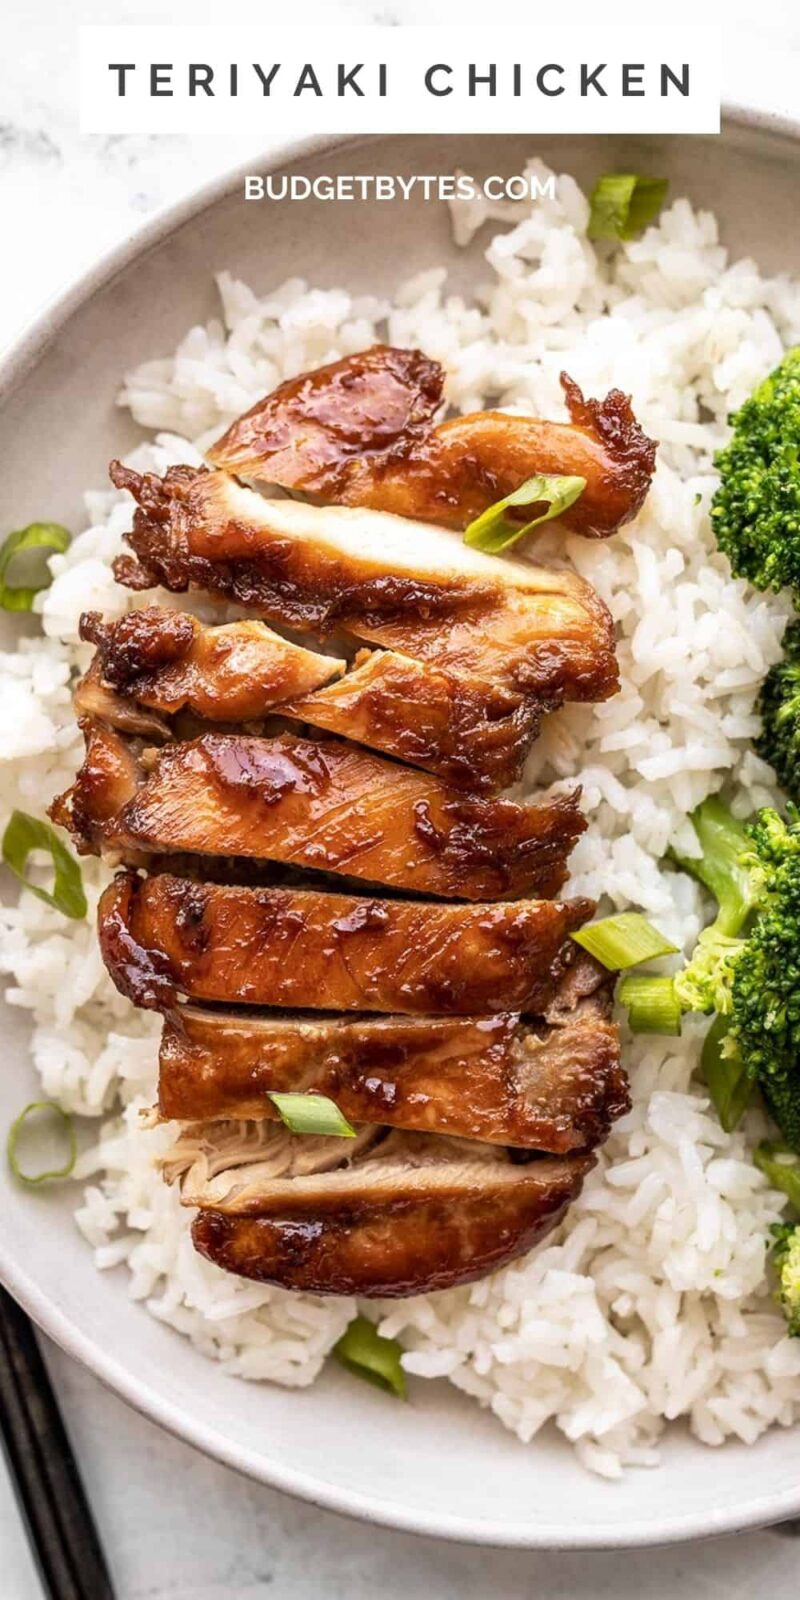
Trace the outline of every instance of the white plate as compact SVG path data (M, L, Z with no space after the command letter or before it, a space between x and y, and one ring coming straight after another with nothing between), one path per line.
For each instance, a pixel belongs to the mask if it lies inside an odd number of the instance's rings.
M126 1273L98 1274L73 1222L71 1191L20 1191L1 1164L0 1276L48 1334L142 1411L207 1452L257 1478L330 1508L424 1533L507 1546L619 1547L718 1534L800 1513L800 1432L773 1430L751 1451L732 1444L713 1453L677 1431L666 1440L661 1469L629 1472L619 1485L588 1476L554 1433L524 1448L494 1420L445 1384L414 1382L405 1407L333 1369L310 1391L298 1392L233 1380L127 1298ZM413 271L443 260L463 289L479 281L481 240L466 254L453 249L444 207L431 203L244 205L238 172L160 217L52 308L6 362L2 375L0 528L19 526L43 514L80 526L82 488L104 485L108 460L130 446L137 434L115 400L121 374L135 362L170 351L187 327L215 310L211 272L227 266L262 292L298 272L317 284L383 292ZM613 166L669 174L673 188L717 209L732 248L751 251L765 267L797 269L800 257L799 130L737 113L719 140L383 138L353 143L314 141L270 159L270 166L308 172L442 172L458 165L467 171L517 173L533 145L552 165L586 180ZM20 1012L5 1010L0 1126L5 1128L36 1088Z

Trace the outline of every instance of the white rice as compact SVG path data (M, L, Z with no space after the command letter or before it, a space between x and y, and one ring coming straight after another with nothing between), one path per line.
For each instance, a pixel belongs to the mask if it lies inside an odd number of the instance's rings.
M730 781L742 814L775 798L773 775L752 753L758 683L778 656L789 603L732 580L711 539L707 511L714 484L712 454L725 436L726 416L800 336L800 285L784 277L764 279L752 261L729 262L713 217L678 199L642 238L611 252L586 241L587 201L570 177L561 176L554 201L492 207L476 200L454 207L454 227L462 244L488 219L503 224L486 249L487 283L472 304L448 293L444 269L425 272L384 302L290 281L261 299L227 274L220 275L221 318L189 332L173 357L148 361L126 379L121 401L156 438L130 459L142 468L191 459L228 421L286 376L381 339L420 346L447 367L449 401L464 411L490 403L551 416L563 414L558 372L565 367L591 395L616 385L630 392L643 426L662 441L653 491L638 522L605 544L566 538L566 555L603 595L618 624L623 691L606 706L568 709L551 718L529 761L527 779L538 787L581 775L590 826L573 857L573 888L621 907L640 906L688 946L699 931L702 909L695 885L658 865L668 842L693 849L685 815L705 796ZM765 1127L755 1111L734 1136L723 1134L695 1072L702 1029L689 1024L681 1041L626 1043L635 1107L616 1129L569 1218L542 1248L481 1284L384 1306L383 1329L402 1338L408 1372L451 1381L490 1409L525 1442L554 1421L590 1468L613 1477L627 1464L652 1464L665 1423L682 1416L709 1446L733 1436L752 1443L767 1426L795 1421L800 1407L800 1341L788 1340L765 1279L766 1234L786 1204L753 1167L749 1153ZM153 1153L170 1132L142 1132L137 1111L154 1097L158 1024L117 996L101 965L92 923L68 924L28 893L0 916L0 966L10 976L9 1000L33 1014L33 1056L45 1092L71 1110L103 1119L96 1148L81 1159L79 1175L87 1184L76 1218L102 1268L126 1266L132 1297L245 1378L308 1385L353 1313L353 1302L292 1295L228 1277L192 1252L185 1215L153 1169ZM137 602L114 584L109 566L131 517L127 497L106 492L87 495L89 526L51 566L55 581L40 603L43 636L0 658L4 735L0 802L41 814L45 801L68 782L79 756L68 681L88 652L76 642L78 613L90 605L114 614ZM105 872L88 862L83 876L93 902Z

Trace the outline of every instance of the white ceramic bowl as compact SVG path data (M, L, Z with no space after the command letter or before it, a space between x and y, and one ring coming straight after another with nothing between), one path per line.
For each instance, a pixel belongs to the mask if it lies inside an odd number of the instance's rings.
M308 1392L235 1381L127 1298L125 1273L98 1274L72 1219L72 1191L20 1191L1 1163L0 1276L45 1331L133 1405L207 1452L254 1477L335 1510L424 1533L507 1546L620 1547L715 1534L776 1521L800 1513L800 1432L774 1430L751 1451L732 1443L713 1454L678 1430L666 1440L660 1470L631 1472L617 1485L586 1475L555 1433L524 1447L447 1384L412 1383L410 1403L404 1406L332 1369ZM466 253L454 250L444 207L431 203L244 205L238 172L156 219L55 305L6 361L2 374L0 529L15 527L44 514L79 527L83 487L104 485L107 461L130 446L137 434L115 401L121 374L136 361L170 351L187 327L213 311L212 271L227 265L262 292L296 272L319 284L382 291L421 267L444 260L464 289L475 282L482 240ZM739 112L730 116L720 139L375 138L355 143L315 140L270 158L270 168L317 172L519 171L533 144L552 165L586 180L612 166L669 174L673 193L686 193L721 214L726 242L770 268L795 268L800 257L800 131ZM36 1088L21 1014L5 1010L0 1126L5 1128Z

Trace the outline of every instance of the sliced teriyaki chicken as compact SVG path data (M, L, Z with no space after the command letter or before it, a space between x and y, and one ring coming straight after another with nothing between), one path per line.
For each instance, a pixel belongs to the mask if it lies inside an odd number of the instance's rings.
M352 669L343 678L282 708L282 713L357 742L434 773L460 788L490 791L506 787L519 777L529 746L538 733L542 712L549 707L514 693L457 677L429 662L423 663L391 651L375 651L356 658Z
M161 1040L158 1111L163 1120L274 1119L278 1116L268 1096L272 1092L318 1093L333 1099L350 1123L376 1123L558 1153L593 1147L606 1137L613 1121L629 1108L627 1081L620 1064L618 1029L604 1016L606 996L602 990L560 1027L521 1022L518 1012L462 1018L360 1017L356 1019L252 1016L181 1007L167 1016Z
M182 1181L183 1203L202 1208L192 1227L193 1242L202 1255L235 1274L293 1289L332 1294L402 1296L448 1287L480 1277L526 1251L561 1218L593 1163L592 1155L540 1159L517 1165L501 1147L434 1135L394 1131L333 1170L293 1176L276 1176L274 1162L248 1165L244 1173L235 1165L206 1178L206 1154ZM235 1155L236 1125L228 1146Z
M433 778L332 738L318 743L285 734L271 739L216 732L147 752L136 769L124 766L128 748L115 730L91 723L84 728L88 752L74 784L50 809L51 818L71 829L80 849L137 862L150 855L196 854L273 861L419 893L475 900L554 894L565 880L568 854L585 826L575 795L560 795L537 806L461 793ZM106 765L112 768L115 811L103 789ZM131 782L125 795L117 767L127 772Z
M239 1199L266 1180L308 1177L345 1167L384 1138L384 1130L378 1126L365 1126L356 1130L354 1137L295 1135L284 1126L266 1126L252 1121L231 1119L208 1129L200 1122L188 1123L157 1162L168 1185L180 1181L182 1202L188 1205L203 1203L194 1197L221 1192L231 1199L234 1186Z
M141 756L141 741L123 738L117 728L93 717L82 717L79 724L85 740L85 757L72 786L52 802L47 811L51 820L71 833L80 854L107 853L110 859L120 859L121 852L105 848L106 830L113 834L118 826L118 820L135 796L144 778ZM93 688L102 690L102 685L94 684ZM147 852L139 851L143 860Z
M311 493L340 504L375 508L460 529L535 474L578 475L587 481L581 497L562 515L564 525L585 536L606 537L635 515L643 503L653 475L656 445L640 430L627 396L613 389L603 401L585 400L578 386L565 374L560 375L571 422L559 423L493 411L461 416L434 426L433 418L443 393L443 372L418 351L377 346L286 382L238 419L208 453L216 466L253 480Z
M342 682L330 682L346 670L346 661L310 652L281 638L260 622L246 621L211 629L188 615L151 607L106 625L91 612L81 618L81 637L98 642L98 651L73 696L77 714L99 719L122 731L161 742L181 731L171 719L184 708L202 721L231 723L259 721L271 713L337 734L433 772L456 786L483 792L506 787L517 779L544 712L553 706L461 677L391 651L359 652ZM151 655L151 645L169 651L175 633L187 640L186 653L157 665Z
M335 488L348 464L363 460L379 465L406 456L415 443L424 442L443 403L444 374L441 365L416 350L377 345L353 356L316 368L284 383L237 420L212 449L212 459L228 470L293 489L324 491Z
M278 624L329 633L336 629L498 687L543 699L600 700L614 693L619 683L610 613L590 585L576 575L489 556L467 546L446 529L366 509L266 499L224 473L182 466L171 468L163 478L139 474L114 462L109 470L114 484L129 490L138 503L129 540L137 558L120 557L114 567L119 580L136 589L160 584L177 593L194 586L235 601Z
M102 839L105 827L113 830L116 819L130 802L142 780L139 743L125 739L112 727L91 718L83 718L80 723L85 738L86 755L72 787L52 802L47 812L54 822L71 832L81 853L87 853L95 848L93 841Z
M593 915L592 901L525 901L480 906L372 898L307 890L221 886L163 874L143 878L125 871L104 891L97 912L102 955L115 985L140 1007L170 1010L181 994L193 1000L311 1010L460 1015L517 1010L543 1014L553 1001L579 949L567 936Z
M163 718L186 709L205 721L244 722L260 719L284 701L312 693L345 671L345 661L311 651L280 637L260 621L244 620L210 628L188 614L159 607L147 607L105 624L96 611L82 615L79 636L97 646L96 656L74 699L80 714L105 715L119 727L119 705L135 704ZM109 693L105 706L96 696L104 690ZM132 727L132 715L122 725ZM147 733L147 716L141 731Z

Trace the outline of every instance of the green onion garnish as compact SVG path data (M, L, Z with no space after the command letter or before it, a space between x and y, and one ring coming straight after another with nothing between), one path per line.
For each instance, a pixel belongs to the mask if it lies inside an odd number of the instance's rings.
M681 1031L681 1007L676 997L671 977L648 975L634 975L624 979L617 992L617 998L627 1007L629 1024L634 1033L649 1033L665 1035L679 1035Z
M80 866L52 828L47 823L15 809L8 823L2 838L2 860L8 867L33 894L68 917L79 921L87 914L87 902L83 887ZM54 882L51 892L29 881L25 874L25 867L29 856L33 850L44 850L50 854L54 869Z
M401 1365L402 1349L397 1340L386 1338L379 1334L374 1324L360 1314L350 1324L333 1349L333 1354L340 1363L357 1376L401 1398L405 1398L406 1388L405 1375Z
M524 482L515 492L492 505L466 527L463 537L464 543L491 555L501 552L540 524L558 517L578 499L586 486L586 478L575 476L537 475ZM527 521L505 516L506 507L538 505L545 507L540 513Z
M643 175L610 173L599 177L590 199L590 216L587 231L589 239L629 240L637 236L660 213L668 188L668 180L651 178Z
M356 1131L346 1119L334 1101L327 1097L312 1093L288 1093L269 1092L268 1096L286 1126L294 1133L352 1138Z
M754 1164L768 1179L772 1186L786 1194L796 1209L800 1210L800 1161L785 1145L775 1141L763 1141L755 1150L753 1154Z
M9 534L0 548L0 608L10 611L31 611L35 594L49 585L50 577L34 585L24 586L6 584L5 576L11 562L17 555L27 550L46 548L63 554L70 542L70 534L63 526L53 523L36 522Z
M644 917L637 913L623 913L611 916L589 925L570 937L611 971L629 968L664 955L676 953L677 948Z
M23 1184L34 1185L69 1177L74 1169L77 1157L77 1140L71 1116L55 1102L47 1101L29 1103L12 1123L7 1138L7 1158L14 1177ZM26 1172L20 1166L17 1153L18 1144L28 1117L43 1114L57 1118L59 1135L66 1141L66 1154L63 1165L36 1173Z
M724 1131L733 1133L747 1108L752 1096L754 1086L729 1029L728 1019L724 1016L717 1016L706 1034L701 1055L701 1068L706 1085Z

